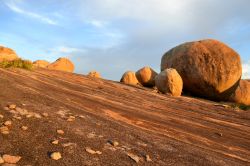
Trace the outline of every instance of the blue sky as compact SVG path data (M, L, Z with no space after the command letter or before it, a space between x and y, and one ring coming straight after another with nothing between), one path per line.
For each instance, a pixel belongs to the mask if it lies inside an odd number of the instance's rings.
M184 42L209 38L220 40L227 44L237 51L241 56L243 67L243 72L244 78L250 78L250 12L249 8L250 4L250 0L184 0L86 0L0 0L0 17L1 21L0 32L0 44L12 48L23 58L33 60L44 59L52 62L60 57L68 57L75 63L77 73L87 74L91 70L96 70L100 72L104 78L118 80L125 71L130 70L136 70L144 66L150 66L159 71L161 58L164 53L173 47Z

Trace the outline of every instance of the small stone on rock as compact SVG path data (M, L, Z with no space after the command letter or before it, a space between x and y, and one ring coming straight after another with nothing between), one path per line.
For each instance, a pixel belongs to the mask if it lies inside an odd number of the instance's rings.
M9 111L9 108L8 107L4 107L3 110L8 111Z
M18 161L22 158L19 156L14 156L6 154L4 155L2 156L4 157L2 157L4 161L5 162L11 164L16 164L18 162L20 162Z
M117 146L120 144L116 141L109 140L108 142L112 145L116 147Z
M84 149L87 150L85 151L91 154L98 154L99 155L103 153L99 151L95 151L88 147Z
M22 126L21 129L25 131L29 128L26 126Z
M128 156L137 163L141 160L140 159L138 156L131 153L127 153Z
M51 143L55 145L58 145L59 144L59 140L53 140Z
M51 159L56 160L58 160L62 158L61 153L59 152L54 152L50 154Z
M152 161L149 155L146 155L145 157L147 162L151 162Z
M0 156L0 164L3 164L4 162L3 158Z
M11 126L12 124L12 122L10 121L5 121L4 124L6 126Z
M45 117L48 117L48 113L43 113L41 114Z
M1 113L0 115L0 119L4 118L4 117Z
M63 135L64 133L64 131L62 130L57 130L57 133Z
M15 104L11 104L7 107L10 109L15 109L16 107L16 105Z

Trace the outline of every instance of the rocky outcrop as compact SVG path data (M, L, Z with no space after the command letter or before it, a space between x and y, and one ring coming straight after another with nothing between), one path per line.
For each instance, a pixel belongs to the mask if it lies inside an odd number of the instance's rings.
M136 77L141 85L145 86L146 87L153 87L155 84L155 77L157 74L152 68L148 67L144 67L142 68L136 72Z
M161 69L162 71L168 68L175 68L181 76L183 80L184 86L184 90L190 92L195 95L207 98L214 100L226 100L230 97L237 87L242 74L242 69L240 57L235 51L226 45L221 42L214 40L208 39L210 40L205 40L185 43L178 46L172 49L163 55L161 62Z
M1 46L0 47L0 62L4 61L5 60L10 61L14 60L19 59L19 58L15 52L15 51L12 50L12 49Z
M42 60L36 60L38 61L34 61L33 64L34 67L46 68L50 63L48 61Z
M54 62L47 66L48 69L57 70L68 72L73 72L74 70L74 65L69 59L65 58L60 58L58 59Z
M165 94L169 94L173 96L181 96L183 86L183 82L181 77L175 69L166 69L163 71L155 77L155 84L158 90L163 93Z
M97 78L101 78L101 74L99 72L95 71L90 71L87 76Z
M139 83L136 77L136 76L135 72L131 71L128 71L124 73L120 81L121 82L125 84L132 85L138 85Z
M250 82L246 80L240 80L239 86L238 86L236 90L231 97L230 100L237 103L246 105L250 106Z

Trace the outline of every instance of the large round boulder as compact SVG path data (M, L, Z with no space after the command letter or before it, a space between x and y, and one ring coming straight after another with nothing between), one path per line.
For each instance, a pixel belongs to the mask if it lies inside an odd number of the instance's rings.
M232 101L237 103L246 105L250 106L250 82L246 80L240 80L239 86L238 86L236 90L232 95L230 99Z
M135 72L131 71L128 71L124 73L120 81L121 82L125 84L132 85L138 85L139 83L136 77Z
M175 69L173 69L169 68L171 69L166 69L159 74L155 77L155 84L158 90L163 93L165 94L169 94L173 96L181 96L182 91L183 87L183 82L181 77Z
M33 66L42 68L46 68L50 63L48 61L42 60L38 60L33 62Z
M136 77L140 84L146 87L151 87L155 86L155 77L157 74L152 68L148 67L144 67L142 68L136 72Z
M61 71L72 72L74 71L74 65L69 59L65 58L60 58L58 59L54 62L52 63L47 66L48 69L57 70Z
M190 42L182 44L172 49L163 55L161 62L161 69L162 71L168 68L175 68L181 76L183 80L184 86L184 90L190 92L194 95L214 100L227 100L235 90L237 87L242 74L242 69L240 57L235 51L223 43L216 40L208 39L194 42Z
M12 50L12 49L1 46L0 47L0 62L5 61L10 61L14 60L19 59L19 58L15 52L15 51Z

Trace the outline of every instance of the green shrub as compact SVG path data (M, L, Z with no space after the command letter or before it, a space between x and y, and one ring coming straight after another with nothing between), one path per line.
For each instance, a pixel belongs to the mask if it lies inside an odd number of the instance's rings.
M10 67L17 68L21 68L25 69L30 70L34 67L33 66L32 62L31 62L27 60L18 59L16 60L9 61L3 60L5 61L0 62L0 67L3 68L12 68Z

